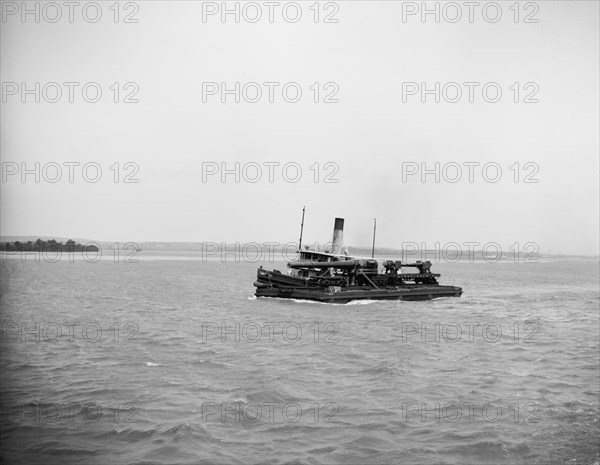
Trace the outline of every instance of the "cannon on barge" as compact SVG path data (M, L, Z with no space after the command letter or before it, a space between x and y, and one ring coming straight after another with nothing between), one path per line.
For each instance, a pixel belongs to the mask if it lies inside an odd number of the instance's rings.
M374 244L371 258L350 257L346 254L343 243L344 218L335 218L331 250L319 251L308 248L302 249L302 233L304 221L304 209L297 260L288 262L289 273L283 273L278 270L269 271L259 267L257 274L257 279L255 283L257 297L269 297L299 299L331 303L345 303L355 300L427 300L443 297L461 297L462 288L454 286L440 285L437 280L441 274L431 273L431 261L418 261L411 263L395 260L383 260L381 273L378 261L374 259ZM403 272L402 268L416 268L415 272L407 273Z

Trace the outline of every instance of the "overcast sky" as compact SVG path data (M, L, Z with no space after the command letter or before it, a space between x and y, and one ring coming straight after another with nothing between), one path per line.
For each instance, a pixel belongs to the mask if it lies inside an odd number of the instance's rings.
M335 216L346 218L346 245L370 245L373 217L378 219L378 245L397 248L404 242L496 242L507 248L514 243L537 242L541 252L598 254L599 168L599 2L522 2L517 9L509 9L514 2L500 2L501 18L494 23L495 9L469 11L463 2L440 5L439 23L433 14L421 18L420 3L347 1L319 5L318 23L310 2L300 3L301 18L294 23L297 7L275 8L271 24L267 4L240 5L240 23L232 13L222 20L217 2L121 2L117 19L110 2L101 4L102 17L94 23L94 7L71 12L61 1L62 17L54 22L58 10L40 4L39 24L33 12L21 18L21 2L2 2L1 45L2 108L1 112L2 204L0 234L69 237L122 241L296 241L303 205L307 207L305 238L309 241L328 241ZM32 173L21 180L22 163L32 170L40 162L40 183ZM89 163L86 175L94 179L96 165L103 170L98 182L85 181L81 167ZM222 162L233 172L238 162L240 182L231 173L221 182ZM94 101L97 86L103 91L96 104L85 101L81 89L88 82L86 98ZM221 95L222 82L232 91L240 83L239 104L234 93ZM433 173L421 178L422 167L434 171L439 162L439 183ZM57 167L62 166L62 178L53 184ZM73 181L69 182L68 162L73 162ZM422 94L422 82L432 93ZM23 84L34 92L23 94ZM256 23L257 7L263 11Z

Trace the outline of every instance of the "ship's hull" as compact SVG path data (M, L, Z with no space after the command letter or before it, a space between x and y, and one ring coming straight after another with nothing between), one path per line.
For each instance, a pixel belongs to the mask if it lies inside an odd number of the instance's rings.
M363 285L355 286L309 286L304 279L287 275L276 271L269 271L258 269L255 296L260 297L283 298L316 301L330 303L347 303L354 300L426 300L444 297L460 297L462 293L462 288L453 286L447 286L436 284L404 284L397 286L383 286L379 287Z
M269 297L316 301L327 303L347 303L354 300L404 300L408 301L427 300L444 297L460 297L462 293L462 288L453 286L430 285L401 286L393 288L377 289L364 286L344 287L340 289L304 288L262 286L259 282L255 295L259 297Z

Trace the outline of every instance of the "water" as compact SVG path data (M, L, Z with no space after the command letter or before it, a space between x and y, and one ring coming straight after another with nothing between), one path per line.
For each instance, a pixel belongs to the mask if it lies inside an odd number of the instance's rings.
M252 298L256 264L207 262L180 254L176 256L142 256L139 263L36 262L1 261L2 351L0 368L2 403L2 458L4 463L171 464L227 463L378 464L599 464L599 277L597 260L547 260L542 263L470 263L434 265L444 283L464 286L464 296L425 302L364 302L336 305Z

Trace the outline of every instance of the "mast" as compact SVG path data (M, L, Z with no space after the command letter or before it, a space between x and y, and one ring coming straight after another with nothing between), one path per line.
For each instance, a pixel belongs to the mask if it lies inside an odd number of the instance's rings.
M301 225L300 237L299 242L299 252L301 252L302 242L303 231L303 227L305 212L305 206L303 206L302 220Z
M376 219L374 219L374 228L373 237L372 254L372 258L374 258L375 243L376 229Z

